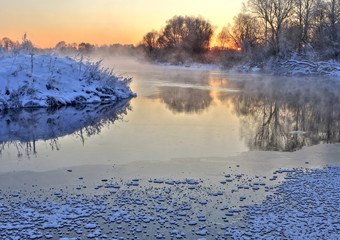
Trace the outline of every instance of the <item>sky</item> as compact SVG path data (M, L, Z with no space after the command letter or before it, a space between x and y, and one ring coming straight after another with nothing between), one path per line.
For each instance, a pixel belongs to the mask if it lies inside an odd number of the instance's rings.
M87 42L100 45L117 43L124 44L132 44L136 45L149 30L159 30L165 25L167 20L177 15L201 16L210 21L211 24L216 27L215 31L215 35L220 31L222 27L232 22L233 17L241 11L243 0L0 0L0 38L7 37L15 41L21 41L23 35L26 32L29 39L38 47L54 47L58 42L63 41L70 43L76 43Z

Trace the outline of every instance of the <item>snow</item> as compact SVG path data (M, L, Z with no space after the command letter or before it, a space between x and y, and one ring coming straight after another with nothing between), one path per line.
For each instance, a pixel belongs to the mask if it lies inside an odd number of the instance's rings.
M131 78L124 78L120 76L116 76L109 69L105 69L100 66L101 61L94 63L89 62L77 61L68 57L62 57L50 55L34 55L20 54L11 56L5 55L0 57L0 110L6 109L10 109L40 107L52 107L64 105L72 105L102 103L110 103L117 102L124 99L136 96L127 85L131 82Z
M51 238L59 232L59 237L87 236L89 238L133 238L153 236L158 239L197 239L204 236L211 239L275 239L283 237L289 239L337 239L340 226L338 219L340 219L340 167L329 167L325 169L279 169L272 174L287 176L287 180L271 190L263 202L259 204L253 204L251 200L239 209L230 209L224 205L228 200L223 196L218 200L198 201L194 198L188 198L188 191L186 187L188 178L175 185L166 185L166 181L177 181L165 178L163 183L150 182L144 178L138 181L143 184L140 190L130 188L120 180L122 186L115 195L108 195L104 187L97 190L97 194L88 196L84 193L75 196L66 192L39 192L47 196L43 201L28 195L27 199L22 195L20 199L16 198L4 191L4 198L0 203L0 236L5 239L9 237L25 239L31 239L44 237ZM212 189L203 187L202 182L196 182L200 188L195 190L197 198L213 196L206 193ZM263 186L258 178L249 178L245 175L246 180L244 184ZM240 195L239 202L246 202L251 196ZM111 179L103 185L112 185L115 180ZM223 224L216 217L221 211ZM209 206L218 210L213 212L209 210ZM235 225L235 220L241 218L241 222ZM251 190L242 189L244 194ZM229 177L237 179L236 174ZM202 221L206 224L199 225Z
M298 134L296 135L300 134L304 134L307 132L301 131L291 131L290 134Z
M313 62L305 60L299 60L291 59L285 61L279 62L277 71L279 72L277 73L281 73L284 75L290 75L294 76L301 75L328 75L333 76L340 77L340 63L335 61L325 61Z
M340 217L340 186L339 182L340 176L340 167L330 167L327 169L315 169L303 171L301 170L289 170L290 174L287 179L292 180L285 182L276 189L275 197L268 198L263 204L250 206L247 207L247 212L244 218L249 222L245 229L228 229L227 234L237 238L249 235L256 239L271 239L283 237L289 239L337 239L340 228L340 224L338 220Z
M286 76L298 76L325 75L333 77L340 77L340 63L332 60L328 61L319 61L299 60L292 58L293 59L288 59L271 62L269 61L265 63L259 63L258 65L250 64L238 65L230 69L226 69L222 66L217 64L202 64L198 63L186 64L173 65L166 63L158 63L158 65L171 69L175 69L184 70L186 69L191 70L212 71L216 71L227 70L245 73L266 73L279 75Z
M328 61L313 61L305 59L292 58L290 59L270 59L261 63L254 64L254 63L235 66L232 71L247 73L266 73L284 76L318 76L320 75L334 77L340 77L340 63L332 60Z

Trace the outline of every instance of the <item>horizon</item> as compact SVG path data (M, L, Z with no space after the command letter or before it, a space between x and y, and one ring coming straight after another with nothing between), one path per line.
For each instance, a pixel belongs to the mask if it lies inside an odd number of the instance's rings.
M232 22L233 17L239 13L242 6L243 0L239 0L233 1L213 0L208 3L203 0L188 0L184 2L177 0L165 0L161 1L151 0L139 1L127 0L123 1L119 0L99 0L95 2L90 0L75 0L71 1L63 0L57 1L35 0L28 2L21 0L14 0L12 1L3 1L2 6L3 12L0 16L0 20L1 38L7 37L14 41L21 41L22 37L25 33L35 46L41 48L51 48L61 41L78 44L82 42L90 43L94 45L108 45L117 43L124 45L132 45L136 46L147 32L154 30L158 31L165 25L167 20L177 15L190 16L201 16L210 22L214 27L215 32L214 39L223 27ZM20 5L20 9L16 7Z

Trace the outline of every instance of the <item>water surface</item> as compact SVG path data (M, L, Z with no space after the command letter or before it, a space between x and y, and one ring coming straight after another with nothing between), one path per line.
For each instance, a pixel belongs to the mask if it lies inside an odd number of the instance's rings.
M22 171L47 171L74 166L112 164L126 164L138 161L165 161L188 158L226 158L254 151L289 152L298 151L304 147L328 143L337 143L340 139L340 101L339 97L340 87L337 81L322 78L296 79L262 75L251 75L175 67L165 67L139 63L123 58L107 58L104 63L109 67L113 67L119 73L133 77L134 81L131 87L137 93L138 97L116 105L82 107L77 109L67 108L51 110L39 109L12 111L1 114L1 172Z
M276 187L287 180L286 175L292 173L281 169L295 169L296 175L303 168L322 168L328 165L339 165L340 115L339 83L337 79L313 78L283 78L271 76L230 73L218 71L156 66L119 58L107 58L104 63L109 67L115 67L116 72L134 77L132 88L139 96L116 104L67 107L56 109L26 109L4 112L0 114L0 230L3 237L55 239L76 237L87 238L106 236L117 238L121 237L145 239L174 238L172 231L180 231L182 235L175 238L196 239L205 236L216 239L229 239L231 229L247 229L252 224L244 219L247 207L258 204L275 196ZM294 209L304 209L303 204L296 206L294 201ZM317 227L326 229L323 225Z

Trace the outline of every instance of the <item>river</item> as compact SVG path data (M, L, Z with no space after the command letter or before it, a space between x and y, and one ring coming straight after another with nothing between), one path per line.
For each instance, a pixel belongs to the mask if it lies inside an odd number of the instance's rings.
M93 106L47 110L43 109L11 111L0 116L1 127L0 186L3 195L10 196L18 193L24 199L30 198L41 199L45 197L60 199L79 197L78 191L82 191L82 196L105 195L103 183L110 182L118 185L125 196L135 180L139 188L130 195L144 200L157 195L156 199L172 192L171 198L158 202L159 206L174 207L174 202L190 207L191 214L202 214L207 221L211 236L219 236L216 229L227 222L223 212L216 210L226 205L238 209L243 205L259 203L266 199L269 190L284 181L284 176L272 179L278 169L309 168L322 168L328 165L339 165L340 147L340 86L339 81L322 77L304 78L286 78L269 75L230 73L211 68L207 70L173 66L157 66L125 58L108 57L103 61L106 67L113 67L117 73L133 78L132 88L137 97L115 105ZM82 229L81 233L63 230L67 224L60 220L61 228L40 233L46 237L51 231L53 236L89 236L92 227L87 228L78 223L72 226ZM178 223L186 218L190 227L197 229L185 232L189 239L207 234L187 217L185 210L176 214ZM142 239L149 239L150 234L157 238L168 238L162 229L175 229L161 222L159 226L145 231ZM129 231L128 224L123 226L124 231L115 232L108 227L100 228L106 235L123 236ZM247 191L255 180L266 186L254 191ZM242 217L229 218L230 223L239 225ZM54 192L61 188L66 198L61 198ZM229 173L234 183L226 185ZM176 183L176 189L169 189ZM127 201L127 205L137 204ZM131 236L139 235L134 231ZM164 217L166 223L171 220ZM197 201L190 205L190 200ZM14 234L9 229L7 234Z

